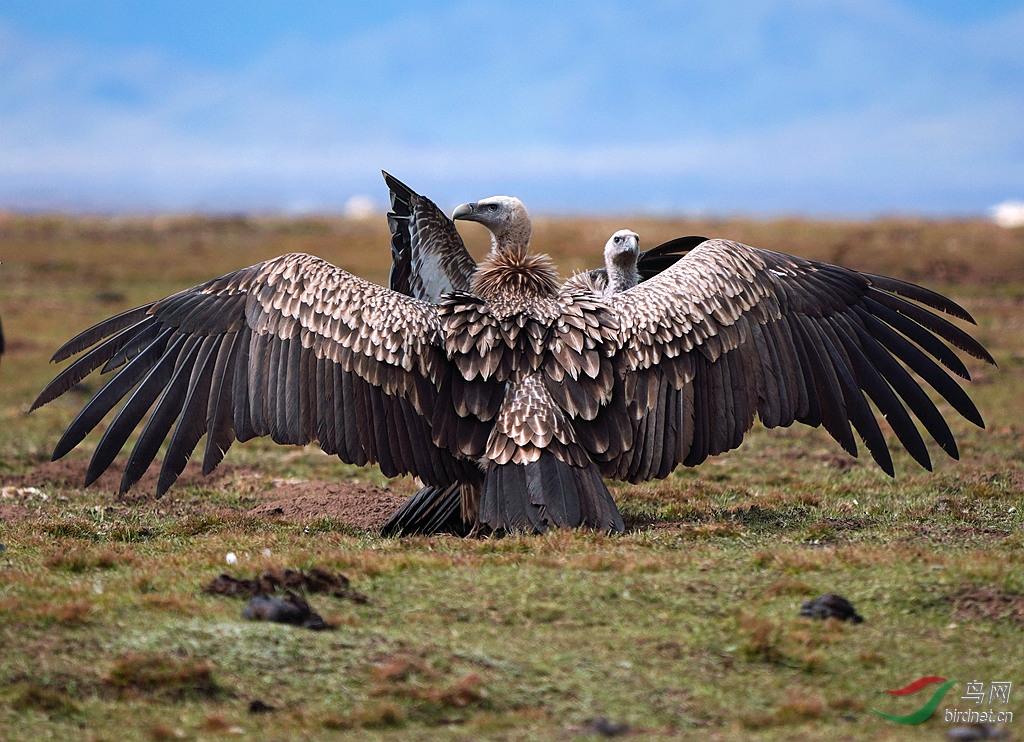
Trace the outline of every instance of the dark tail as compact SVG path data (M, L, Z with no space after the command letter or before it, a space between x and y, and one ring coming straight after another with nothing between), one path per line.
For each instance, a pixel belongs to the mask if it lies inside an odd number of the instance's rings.
M486 472L479 514L479 522L497 532L513 532L542 533L553 527L587 527L604 532L624 532L624 523L596 467L592 464L584 468L576 467L562 461L549 451L543 451L538 461L525 464L490 464Z
M409 536L414 535L453 534L460 536L467 536L473 524L463 520L461 513L461 484L457 482L445 488L425 486L421 489L401 506L382 527L381 535L385 537Z

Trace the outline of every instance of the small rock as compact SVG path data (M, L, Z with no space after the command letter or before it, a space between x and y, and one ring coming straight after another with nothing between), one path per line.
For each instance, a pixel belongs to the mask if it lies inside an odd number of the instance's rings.
M628 724L624 722L614 722L604 717L596 717L587 721L580 730L580 734L594 736L614 737L626 734L629 730Z
M858 614L851 603L842 596L829 593L811 601L804 602L801 607L800 616L822 619L834 618L841 621L850 621L856 624L864 622L863 617Z
M300 626L315 630L322 630L330 627L322 617L313 611L305 599L288 590L285 598L261 594L254 596L243 610L242 615L244 619L272 621Z
M1007 736L1005 730L986 724L977 723L968 725L955 727L951 728L947 733L947 738L956 742L974 742L978 740L992 740L1003 739Z
M236 553L230 552L225 555L225 560L228 565L237 563L237 558Z
M255 699L249 703L248 712L252 714L270 713L276 711L276 708L267 704L260 699Z

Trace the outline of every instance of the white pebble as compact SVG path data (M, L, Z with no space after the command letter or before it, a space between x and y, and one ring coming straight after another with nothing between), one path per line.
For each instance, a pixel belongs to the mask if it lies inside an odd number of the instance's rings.
M225 557L226 564L235 564L237 561L237 556L232 552L228 552Z

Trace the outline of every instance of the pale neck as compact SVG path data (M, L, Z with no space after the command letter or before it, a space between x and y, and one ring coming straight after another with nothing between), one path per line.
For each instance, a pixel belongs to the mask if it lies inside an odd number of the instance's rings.
M609 283L609 287L613 293L618 293L626 290L638 284L640 280L639 274L635 263L626 269L610 264L607 268Z

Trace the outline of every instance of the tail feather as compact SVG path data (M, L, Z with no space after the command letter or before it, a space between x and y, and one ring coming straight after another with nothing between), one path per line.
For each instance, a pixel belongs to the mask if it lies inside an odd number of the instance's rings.
M390 537L447 533L464 536L468 534L472 524L464 521L461 513L462 507L461 484L457 482L444 488L425 486L411 497L394 513L381 529L381 536Z
M544 533L549 526L538 507L531 502L530 489L527 482L526 470L535 464L519 465L514 464L498 465L494 464L485 473L484 486L478 519L481 524L489 527L494 531L537 532Z
M524 464L491 464L486 471L478 521L496 532L544 532L553 527L587 527L601 531L624 532L624 523L597 469L592 463L585 467L572 466L545 450L537 461Z
M522 466L525 476L531 504L539 507L542 516L541 520L550 522L554 526L571 527L581 523L581 501L574 478L572 468L562 463L557 457L550 455L541 457L534 466Z
M596 466L592 465L586 469L576 469L574 473L578 482L578 488L595 494L589 497L581 498L581 522L599 531L621 533L625 531L623 519L602 478Z

